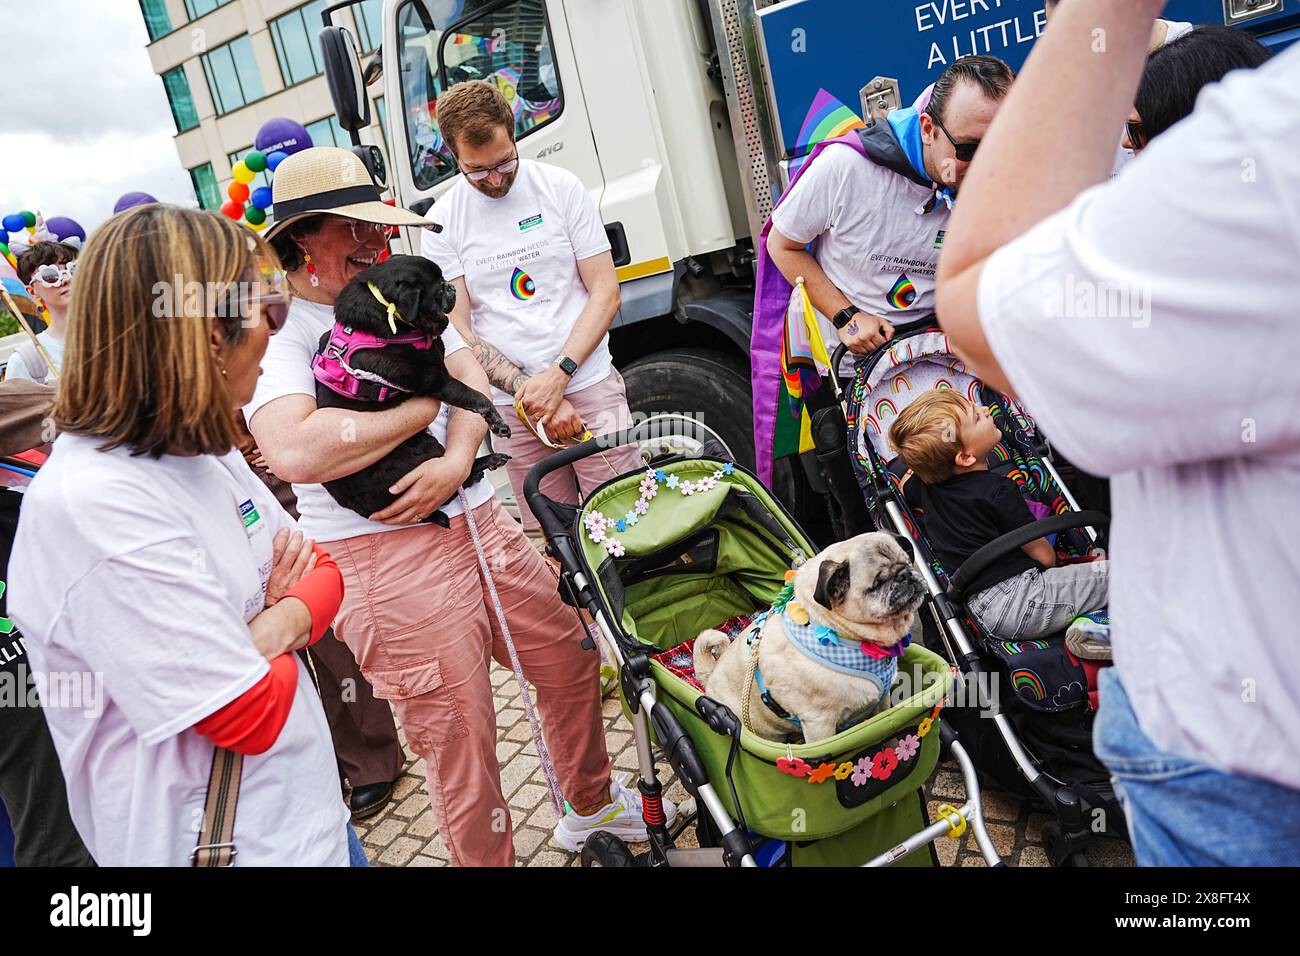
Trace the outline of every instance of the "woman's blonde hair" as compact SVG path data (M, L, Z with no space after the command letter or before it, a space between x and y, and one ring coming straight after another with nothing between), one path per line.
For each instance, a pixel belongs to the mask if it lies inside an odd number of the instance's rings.
M214 213L159 204L131 208L109 220L93 234L79 260L70 304L65 358L52 414L59 431L103 438L103 450L125 445L135 454L223 454L237 442L233 403L211 345L214 318L228 344L238 343L248 332L242 324L246 309L230 305L246 301L230 294L256 279L264 265L276 265L275 255L266 241L246 227Z

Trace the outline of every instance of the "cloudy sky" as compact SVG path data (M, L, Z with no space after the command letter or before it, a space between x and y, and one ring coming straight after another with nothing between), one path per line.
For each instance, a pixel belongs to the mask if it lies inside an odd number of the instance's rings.
M37 208L47 216L71 216L89 232L110 215L115 200L125 192L143 190L166 202L195 203L188 173L182 168L173 142L175 127L161 81L152 69L146 49L148 39L137 0L0 0L6 67L0 114L0 216Z

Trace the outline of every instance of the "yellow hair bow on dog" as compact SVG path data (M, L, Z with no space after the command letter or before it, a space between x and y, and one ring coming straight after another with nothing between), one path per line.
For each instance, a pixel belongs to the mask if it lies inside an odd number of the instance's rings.
M392 334L397 335L396 320L400 320L407 324L406 320L401 315L397 307L394 303L388 301L374 282L368 282L367 285L369 290L376 300L386 309L389 323Z

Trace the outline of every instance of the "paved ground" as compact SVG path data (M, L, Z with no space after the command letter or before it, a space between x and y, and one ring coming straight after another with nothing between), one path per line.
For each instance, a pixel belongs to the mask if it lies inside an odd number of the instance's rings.
M556 821L512 673L495 665L492 674L498 720L497 756L501 764L503 788L512 809L517 864L531 866L577 866L577 856L563 851L550 843L550 832ZM448 852L438 836L425 787L423 760L410 760L398 784L393 801L379 814L356 827L373 865L382 866L448 866ZM1018 866L1048 866L1048 859L1042 847L1041 830L1049 816L1002 790L985 789L984 806L990 836L1008 864ZM615 699L604 701L608 742L615 769L635 772L637 763L631 728ZM954 764L943 764L925 791L932 814L942 802L958 805L966 799L962 779ZM958 841L942 839L936 848L942 865L984 866L969 832ZM1108 841L1088 851L1092 865L1132 866L1132 852L1120 841ZM666 762L660 762L669 798L679 802L687 795L675 780Z

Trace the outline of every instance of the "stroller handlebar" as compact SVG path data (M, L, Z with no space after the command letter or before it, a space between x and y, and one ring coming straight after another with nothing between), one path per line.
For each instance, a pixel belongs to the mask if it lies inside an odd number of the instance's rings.
M951 600L960 601L971 581L999 559L1031 542L1047 535L1071 529L1087 527L1107 527L1110 522L1109 516L1097 511L1079 511L1049 517L1023 526L999 537L980 548L957 569L950 579L947 595Z

